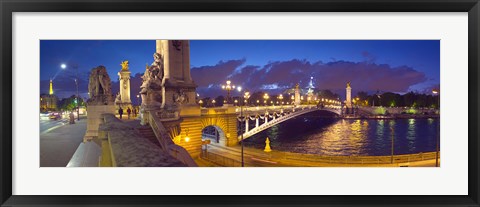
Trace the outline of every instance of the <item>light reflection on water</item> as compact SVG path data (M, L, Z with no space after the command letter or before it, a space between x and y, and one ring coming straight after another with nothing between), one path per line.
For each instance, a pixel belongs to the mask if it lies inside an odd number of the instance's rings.
M294 119L284 122L251 137L245 140L245 146L263 149L265 145L265 138L268 136L271 142L270 144L273 150L295 152L313 154L336 155L390 155L391 151L391 126L394 131L394 148L395 154L404 154L435 151L435 138L437 134L436 127L438 123L439 119L404 119L388 120L358 119L354 120L323 117L319 117L314 112L313 114L298 117Z

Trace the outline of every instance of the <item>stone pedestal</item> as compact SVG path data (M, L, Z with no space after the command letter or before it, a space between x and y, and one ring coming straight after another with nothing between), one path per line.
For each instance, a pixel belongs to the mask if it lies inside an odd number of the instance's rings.
M87 128L86 133L84 137L84 142L92 139L98 137L98 130L100 123L103 123L102 116L102 114L108 113L113 114L115 114L115 107L112 103L111 105L87 105L87 114L88 112L87 121Z

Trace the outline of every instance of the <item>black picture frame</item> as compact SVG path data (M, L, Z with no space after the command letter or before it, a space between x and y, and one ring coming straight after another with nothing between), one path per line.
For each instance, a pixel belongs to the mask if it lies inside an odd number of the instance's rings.
M478 0L373 0L300 0L262 0L248 1L230 0L226 1L216 0L161 0L157 1L147 0L138 1L132 0L73 0L69 1L51 0L0 0L2 30L0 34L1 43L0 60L1 65L0 102L0 134L1 140L0 166L1 170L0 183L0 203L4 206L113 206L119 205L124 206L272 206L276 205L289 206L370 206L374 205L387 206L480 206L479 195L479 132L480 128L478 124L479 112L478 107L479 95L479 20L480 6ZM265 196L135 196L91 196L87 195L77 196L36 196L12 195L12 86L12 12L468 12L468 112L468 182L468 195L408 196Z

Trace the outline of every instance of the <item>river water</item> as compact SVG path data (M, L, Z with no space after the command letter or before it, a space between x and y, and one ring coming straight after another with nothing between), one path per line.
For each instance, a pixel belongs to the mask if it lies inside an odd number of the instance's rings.
M394 138L394 154L404 154L436 151L436 136L438 135L439 119L370 119L343 119L326 116L320 112L313 112L292 119L276 125L249 138L244 141L245 146L261 149L265 148L265 138L269 137L272 150L302 153L328 155L390 155L392 143L392 127ZM254 125L253 121L250 126Z

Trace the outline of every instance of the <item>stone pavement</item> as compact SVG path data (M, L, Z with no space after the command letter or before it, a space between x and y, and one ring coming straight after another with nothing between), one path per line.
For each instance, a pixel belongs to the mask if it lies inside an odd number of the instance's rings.
M86 130L86 117L81 117L80 121L76 121L76 123L71 125L68 124L40 134L40 167L66 167L72 157L80 144L83 140Z

